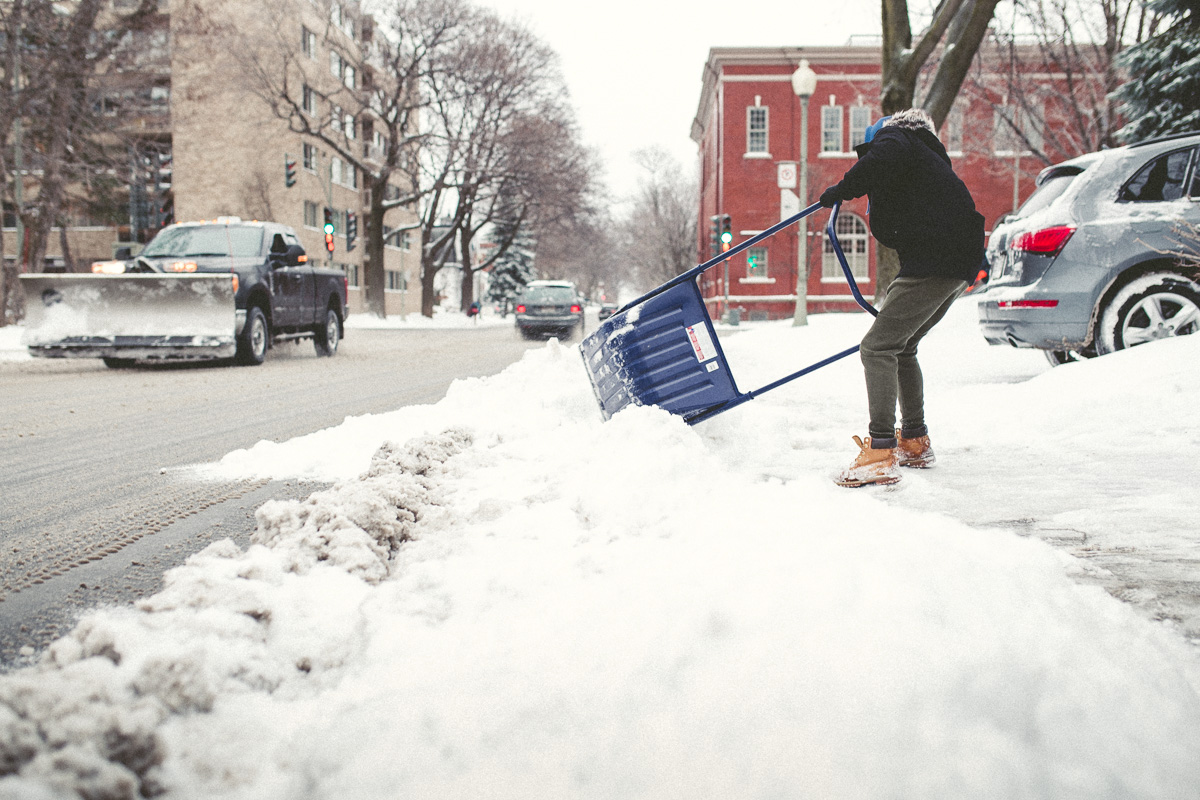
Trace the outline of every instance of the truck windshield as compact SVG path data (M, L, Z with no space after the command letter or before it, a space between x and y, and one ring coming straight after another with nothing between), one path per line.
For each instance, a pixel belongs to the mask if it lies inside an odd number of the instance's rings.
M263 229L258 227L230 225L183 225L168 227L155 236L142 252L143 256L155 258L174 257L259 257L262 253Z

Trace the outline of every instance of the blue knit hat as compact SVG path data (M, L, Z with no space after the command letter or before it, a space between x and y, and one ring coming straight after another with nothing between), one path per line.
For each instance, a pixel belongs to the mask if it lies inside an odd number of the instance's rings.
M867 128L865 132L865 142L870 142L878 132L891 118L890 115L881 118Z

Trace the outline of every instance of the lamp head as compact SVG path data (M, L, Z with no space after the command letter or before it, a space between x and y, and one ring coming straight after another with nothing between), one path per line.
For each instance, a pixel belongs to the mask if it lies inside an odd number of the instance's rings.
M816 73L810 68L807 59L801 59L797 68L791 78L793 89L796 95L802 98L810 97L815 93L817 78Z

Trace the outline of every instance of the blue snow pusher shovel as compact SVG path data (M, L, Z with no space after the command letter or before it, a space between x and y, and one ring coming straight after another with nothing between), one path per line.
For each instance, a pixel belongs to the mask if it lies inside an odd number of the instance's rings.
M739 391L718 340L696 280L700 274L821 209L818 202L714 258L682 274L622 307L581 343L581 351L589 378L605 420L628 405L654 405L681 416L689 425L705 420L860 350L857 345L749 392ZM879 312L861 295L834 230L841 203L832 209L826 231L857 304L874 315Z

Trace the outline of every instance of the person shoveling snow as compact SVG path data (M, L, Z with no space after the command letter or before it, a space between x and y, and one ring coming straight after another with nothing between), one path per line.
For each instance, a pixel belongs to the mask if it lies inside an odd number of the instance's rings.
M865 371L870 419L867 439L853 438L861 450L852 465L838 476L836 483L848 487L899 482L899 467L928 468L935 460L924 416L923 378L917 359L917 346L972 281L984 257L983 221L965 184L955 174L945 149L937 138L932 119L922 109L910 109L879 120L868 129L864 143L856 147L861 159L847 171L841 182L823 191L820 203L825 206L868 195L871 233L881 244L898 250L901 269L889 286L875 322L862 341L860 355ZM901 411L901 427L895 428L897 400Z

